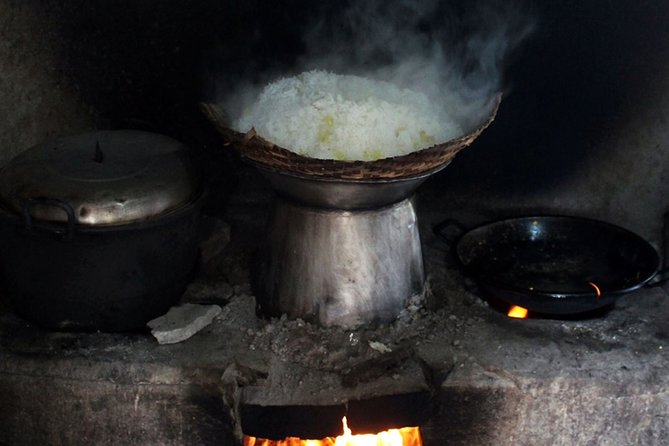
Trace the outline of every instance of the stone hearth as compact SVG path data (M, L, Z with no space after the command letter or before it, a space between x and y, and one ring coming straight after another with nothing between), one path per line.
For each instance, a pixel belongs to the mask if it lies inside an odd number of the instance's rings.
M182 343L161 346L147 333L123 334L46 332L2 309L0 324L0 444L163 444L167 445L238 444L240 431L239 413L248 405L336 406L348 402L360 402L386 395L425 392L432 396L432 407L422 427L425 445L578 445L667 444L669 437L669 301L663 288L643 289L621 298L614 309L598 318L583 320L513 320L487 306L447 256L447 247L430 233L431 226L444 218L455 216L470 224L491 217L451 208L431 192L429 185L417 198L430 290L424 302L412 303L392 325L354 330L326 329L298 320L258 319L248 283L248 266L255 241L261 233L271 193L249 168L242 170L240 187L220 217L231 225L230 243L202 267L199 275L184 296L184 301L221 304L223 311L209 327ZM220 223L212 236L223 246ZM420 206L427 199L431 206Z

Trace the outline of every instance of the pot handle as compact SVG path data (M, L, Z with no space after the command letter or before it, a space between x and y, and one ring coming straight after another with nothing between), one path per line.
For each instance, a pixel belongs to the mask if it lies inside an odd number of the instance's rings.
M65 231L53 231L57 233L63 234L68 238L72 238L75 230L75 214L71 205L64 201L52 198L36 197L23 200L22 203L22 211L25 228L29 230L35 227L31 212L32 208L37 205L50 206L56 207L64 211L67 216L67 223Z
M648 288L660 287L669 281L669 267L665 267L657 272L644 286Z
M446 243L450 246L452 246L458 238L459 238L469 229L459 221L455 219L447 219L438 224L433 227L433 232Z

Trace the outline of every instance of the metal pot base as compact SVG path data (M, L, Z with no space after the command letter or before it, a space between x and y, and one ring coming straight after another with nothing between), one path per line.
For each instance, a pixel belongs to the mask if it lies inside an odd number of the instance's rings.
M260 310L265 314L276 315L286 314L289 318L299 318L323 325L351 328L365 324L386 323L395 319L410 298L423 294L425 280L420 239L413 201L406 198L391 205L371 210L343 210L309 207L284 199L277 199L272 213L266 241L261 251L259 265L253 275L255 292Z

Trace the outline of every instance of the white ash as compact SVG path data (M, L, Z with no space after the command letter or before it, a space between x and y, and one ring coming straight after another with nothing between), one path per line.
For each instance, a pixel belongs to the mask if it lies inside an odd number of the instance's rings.
M517 349L516 345L525 345L520 341L530 335L539 350L553 352L556 357L559 350L600 351L604 356L617 345L622 345L642 330L647 321L631 319L625 308L627 301L622 299L614 312L601 319L584 321L512 320L477 301L481 299L468 293L456 280L442 280L434 271L429 276L434 295L434 308L428 309L422 304L391 324L364 327L354 330L321 327L302 320L289 320L285 314L279 318L264 319L257 316L254 296L244 293L233 295L217 320L216 329L239 333L248 354L275 359L299 370L309 370L320 373L342 375L361 362L385 357L404 345L409 345L417 356L425 360L432 358L429 365L436 370L448 370L452 363L460 364L471 351L477 351L477 362L494 363L512 354L507 349ZM571 358L561 358L565 367L580 367L588 358L574 354ZM394 351L390 353L382 353L370 347L369 341L382 343ZM647 342L647 348L659 353L659 343ZM481 350L478 346L483 342L493 347ZM629 305L635 307L639 302L630 297ZM561 333L558 340L552 334L556 330ZM446 276L456 272L445 271ZM239 286L240 293L247 288ZM522 363L513 366L524 368ZM478 303L470 303L466 297ZM499 331L505 334L499 339Z
M242 293L240 294L234 294L229 303L223 307L221 312L218 318L224 325L244 333L248 336L253 336L261 325L262 321L257 317L255 309L255 299L251 294Z
M338 374L344 373L363 361L384 357L405 346L414 343L418 345L422 339L427 339L436 335L429 330L437 324L450 324L445 315L428 312L423 307L417 307L406 314L411 316L386 325L362 327L355 330L347 330L336 327L322 327L299 319L289 320L286 315L268 320L259 319L259 323L249 340L249 350L263 352L277 358L281 361L297 365L306 369ZM453 336L453 329L440 329L439 336ZM247 336L252 332L243 328ZM233 306L236 297L230 302Z

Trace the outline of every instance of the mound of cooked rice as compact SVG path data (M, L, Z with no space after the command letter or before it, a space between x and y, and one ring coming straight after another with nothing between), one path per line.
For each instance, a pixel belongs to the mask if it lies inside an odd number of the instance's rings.
M237 131L245 132L254 127L258 135L271 142L302 155L314 158L345 160L372 160L401 155L461 136L462 131L448 115L443 106L432 104L427 96L421 93L400 88L393 84L350 75L340 75L317 70L303 73L295 77L283 78L267 85L254 102L232 125Z

